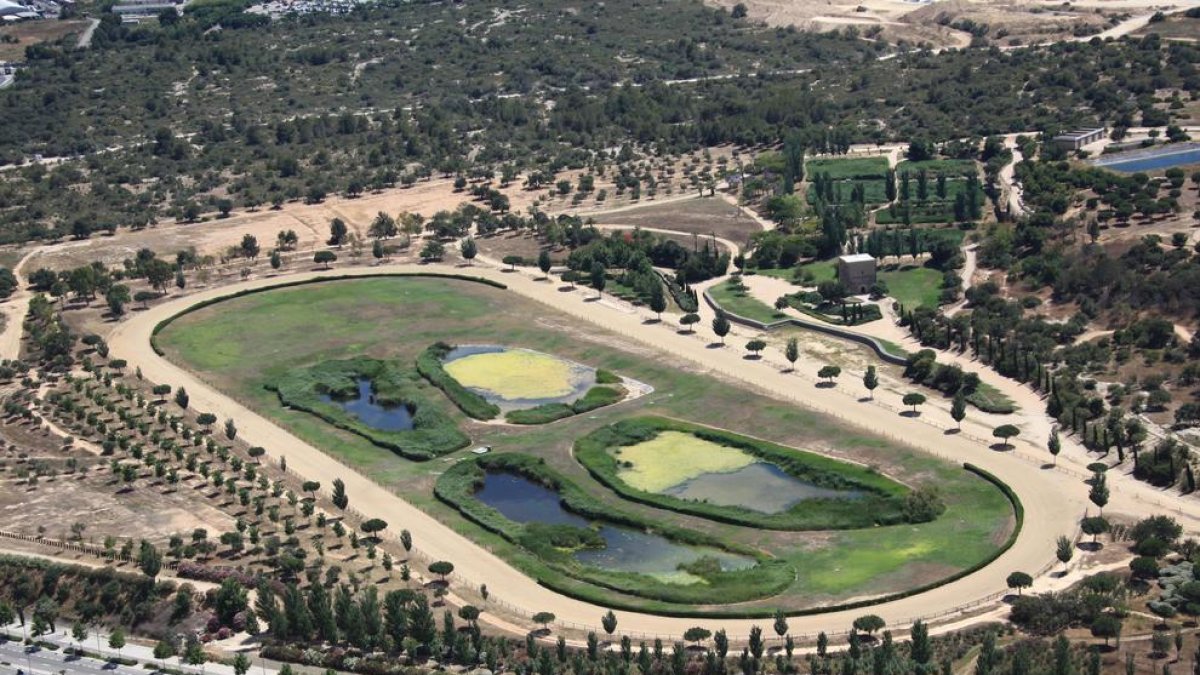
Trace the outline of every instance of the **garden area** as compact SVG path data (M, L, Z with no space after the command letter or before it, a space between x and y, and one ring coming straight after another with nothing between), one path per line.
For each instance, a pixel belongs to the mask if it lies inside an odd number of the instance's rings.
M769 616L778 608L795 613L852 599L879 598L935 584L984 564L1000 551L1019 524L1006 492L984 476L816 415L715 380L675 357L626 348L622 340L498 288L453 278L381 277L305 284L239 296L180 316L157 333L157 348L295 434L496 552L516 567L562 593L615 606L667 613ZM280 405L279 393L263 385L284 383L291 374L310 383L304 394L334 415L348 403L405 410L416 428L424 410L444 416L469 443L442 456L456 463L412 461L357 432L296 407ZM477 421L510 402L622 385L617 382L638 381L654 388L643 396L543 425L494 424ZM634 474L621 468L614 480L647 488L641 500L619 492L572 455L615 424L642 425L650 412L680 425L620 446ZM766 504L704 503L713 486L735 471L748 484L810 490L810 498ZM708 476L675 474L654 455L682 458L714 447L719 448L721 464L703 466ZM907 496L934 487L945 514L923 522L904 518ZM843 503L871 499L874 522L863 525ZM458 346L521 345L517 348L449 357ZM518 382L511 371L527 369L547 376L537 382ZM795 529L767 529L771 518L795 519ZM477 397L483 406L464 405L456 387ZM831 450L872 470L825 457ZM489 455L474 456L465 448L490 445ZM763 440L750 441L735 430L752 430ZM740 513L742 524L713 514Z

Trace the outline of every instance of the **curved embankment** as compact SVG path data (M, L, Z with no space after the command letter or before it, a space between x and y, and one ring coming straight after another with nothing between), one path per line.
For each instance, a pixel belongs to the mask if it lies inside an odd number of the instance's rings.
M915 596L906 596L871 608L891 625L905 625L916 619L945 615L993 599L1005 589L1005 577L1014 570L1041 573L1053 560L1053 542L1059 535L1072 533L1086 501L1083 486L1051 472L1041 471L1020 460L913 420L893 417L861 402L851 391L816 389L767 365L747 363L734 350L710 349L692 337L644 323L639 315L601 309L603 305L581 302L582 295L560 292L557 286L522 275L475 267L471 275L487 283L507 285L510 290L575 317L684 358L777 397L841 419L850 424L884 433L953 461L969 463L1008 486L1029 515L1017 539L990 566ZM486 549L204 383L199 377L167 361L151 349L151 337L161 323L201 303L210 303L239 293L327 278L455 272L449 266L397 265L384 269L364 268L328 272L306 271L284 278L258 279L168 300L119 324L108 339L113 354L140 369L149 380L187 387L195 407L238 420L239 430L247 441L287 458L289 466L301 475L341 476L361 512L385 514L411 531L417 548L428 557L455 561L457 583L487 584L494 597L523 612L551 611L566 625L594 628L606 607L564 597L538 584ZM619 631L634 637L659 635L676 639L697 620L619 611ZM792 634L803 635L846 628L861 610L845 609L791 620ZM744 636L763 619L708 619L703 623L711 629L724 628L733 639Z

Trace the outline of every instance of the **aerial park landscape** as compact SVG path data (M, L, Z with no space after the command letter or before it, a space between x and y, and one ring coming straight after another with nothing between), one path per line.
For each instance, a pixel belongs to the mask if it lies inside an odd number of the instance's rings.
M152 78L128 90L134 107L94 89L96 125L75 149L32 129L23 139L1 133L0 295L0 665L24 672L313 673L329 672L620 673L1164 673L1199 668L1200 506L1195 498L1200 342L1195 333L1200 177L1192 140L1200 130L1196 5L995 9L973 15L957 2L901 10L880 2L814 16L680 2L678 50L659 53L664 7L620 6L642 23L618 27L607 8L371 5L308 16L218 1L123 22L95 6L98 46L17 30L5 34L34 42L0 101L34 107L33 90L82 97L59 70L123 54ZM198 103L191 113L142 136L115 131L121 118L155 119L161 88ZM553 67L527 45L578 33L613 71L547 47L576 71ZM971 72L1030 104L1004 107L941 85L948 79L972 88ZM427 70L388 55L434 37L445 50ZM360 42L359 51L305 45L327 22ZM226 122L219 106L236 71L260 84L230 98L239 112ZM486 76L475 60L494 51L520 61ZM627 59L617 35L642 35L640 59ZM1023 12L1077 20L1033 28ZM1102 66L1124 60L1134 74L1110 78ZM471 93L464 99L440 99L425 86ZM176 74L181 53L205 65ZM288 103L262 94L272 76ZM358 91L359 108L326 96ZM287 67L264 54L287 44Z

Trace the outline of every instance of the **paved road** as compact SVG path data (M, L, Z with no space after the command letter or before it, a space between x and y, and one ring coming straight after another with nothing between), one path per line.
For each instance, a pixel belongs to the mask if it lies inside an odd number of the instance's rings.
M1086 487L1080 481L1038 469L1025 461L924 424L861 402L859 392L848 387L830 390L814 388L811 383L766 364L745 361L738 349L711 349L698 336L680 335L670 325L645 324L639 311L612 311L605 303L585 302L583 293L559 292L558 286L519 272L510 274L478 266L468 270L441 265L396 265L374 268L343 268L327 273L309 271L278 278L254 280L176 298L139 313L117 326L108 339L114 355L142 368L148 380L187 387L196 408L234 419L247 442L267 448L273 456L286 456L290 468L305 476L342 476L354 504L365 513L399 522L412 532L417 550L432 558L452 560L456 565L455 584L487 584L494 598L527 613L550 610L562 624L593 628L607 608L563 597L538 584L494 554L356 472L206 384L200 378L154 354L148 342L156 323L198 302L246 289L267 287L289 281L321 276L443 272L466 273L506 283L511 291L650 346L694 361L698 366L745 383L784 402L811 408L957 461L971 461L1010 484L1019 495L1029 515L1017 543L994 564L963 579L921 595L875 606L872 610L897 627L918 618L941 614L1005 590L1005 577L1014 570L1037 572L1053 561L1053 542L1058 536L1073 533L1086 505ZM620 631L635 637L646 635L678 636L698 621L632 612L618 612ZM792 618L792 631L800 635L849 625L862 610ZM732 637L744 636L762 620L703 620L710 629L725 628ZM1039 579L1043 589L1051 580Z
M93 675L146 675L147 671L138 666L124 666L84 657L68 656L62 652L25 645L18 641L10 641L0 637L0 673L14 673L21 670L32 675L40 675L63 672Z

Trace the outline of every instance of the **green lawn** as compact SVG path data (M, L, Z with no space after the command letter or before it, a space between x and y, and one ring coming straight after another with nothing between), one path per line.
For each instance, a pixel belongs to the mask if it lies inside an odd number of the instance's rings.
M262 385L291 370L327 360L364 356L411 361L432 342L493 343L527 347L638 379L655 387L653 393L633 401L535 428L473 423L449 405L450 414L475 444L490 444L497 453L522 452L537 456L613 510L633 512L646 520L695 530L784 559L801 571L782 594L738 606L768 615L776 608L798 610L850 598L902 591L947 576L987 557L1012 529L1012 512L998 490L961 468L827 418L724 382L719 386L693 364L665 354L623 351L620 338L499 289L457 280L395 277L331 281L253 294L212 305L177 319L159 334L157 342L169 358L203 374L205 379L309 442L349 464L463 534L483 543L524 571L579 596L600 599L613 606L670 612L672 605L614 593L548 568L534 555L475 524L433 497L433 484L448 465L441 459L425 462L409 461L301 411L284 409ZM748 433L785 446L818 450L836 444L839 452L908 485L937 484L948 506L946 514L930 523L841 532L776 532L717 523L629 502L597 483L569 452L575 440L606 424L638 414L657 414ZM439 397L441 392L421 382L421 396ZM464 449L447 456L448 461L472 456Z
M930 268L909 266L894 270L881 270L877 277L888 286L889 296L900 302L907 308L911 309L921 306L937 307L942 279L942 272Z
M828 260L819 260L798 266L802 270L806 270L812 273L813 277L812 285L816 285L823 281L832 281L837 279L836 262L832 259Z
M900 176L910 172L914 178L920 170L925 169L932 178L939 174L944 174L948 177L960 176L964 177L977 171L978 165L974 160L960 160L940 159L942 160L902 161L897 165L897 175Z
M888 159L884 157L868 157L864 158L846 158L810 159L805 163L806 179L811 181L813 176L818 173L826 174L835 180L853 179L881 178L886 177L889 167Z
M784 317L784 315L751 295L731 290L727 283L721 283L709 289L709 293L719 306L726 311L746 318L768 323L776 321Z

